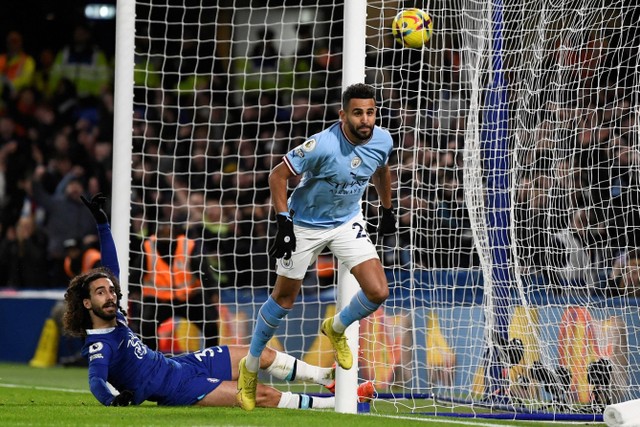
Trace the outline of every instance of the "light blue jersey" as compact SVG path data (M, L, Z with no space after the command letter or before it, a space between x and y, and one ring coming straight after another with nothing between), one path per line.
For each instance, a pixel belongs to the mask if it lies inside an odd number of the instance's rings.
M295 175L302 175L302 179L289 198L288 207L295 212L293 219L295 225L312 228L334 228L345 223L362 211L362 196L369 183L371 177L377 169L386 165L393 147L392 139L388 131L375 126L370 141L360 145L353 145L343 133L341 123L339 122L319 133L314 135L302 144L286 154L283 160Z

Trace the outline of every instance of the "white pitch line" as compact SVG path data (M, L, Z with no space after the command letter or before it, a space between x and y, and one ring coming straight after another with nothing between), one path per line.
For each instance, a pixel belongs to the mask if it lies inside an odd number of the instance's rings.
M51 391L55 391L75 393L89 393L89 390L68 389L51 387L35 386L24 385L16 384L0 383L0 387L9 388L31 389L38 390Z
M367 416L407 420L422 422L432 422L437 421L438 423L445 424L463 425L481 427L496 427L496 424L490 423L470 421L464 421L447 419L446 417L436 417L437 419L436 421L434 417L426 418L422 419L417 417L397 416L391 415L386 415L373 414L369 415L364 415ZM499 424L500 427L519 427L515 425L503 424Z

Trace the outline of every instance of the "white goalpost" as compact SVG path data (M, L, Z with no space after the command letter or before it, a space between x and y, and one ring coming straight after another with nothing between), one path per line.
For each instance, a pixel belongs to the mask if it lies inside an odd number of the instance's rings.
M454 416L470 412L484 418L600 421L605 405L640 398L640 321L637 316L640 291L640 207L639 178L640 8L625 1L570 0L344 1L118 0L112 224L120 256L131 324L145 341L173 354L211 343L211 330L220 344L248 344L255 316L274 282L274 262L266 253L275 229L266 176L286 152L338 119L342 89L361 80L374 86L379 94L378 124L390 130L396 146L391 161L399 234L377 239L378 204L372 187L362 207L389 278L390 298L379 311L348 330L350 344L358 357L358 369L337 372L337 412L357 412L356 383L373 380L378 390L370 411ZM309 268L299 300L269 345L316 365L331 366L333 358L329 344L319 332L321 320L337 311L358 287L327 251ZM167 242L185 234L202 248L197 268L204 290L200 299L168 301L145 289L151 275L143 241L168 224ZM389 25L398 10L415 7L427 10L435 23L432 37L422 50L403 48L394 42ZM186 318L195 309L205 320ZM305 386L309 393L326 393L324 389ZM175 253L165 259L177 263Z

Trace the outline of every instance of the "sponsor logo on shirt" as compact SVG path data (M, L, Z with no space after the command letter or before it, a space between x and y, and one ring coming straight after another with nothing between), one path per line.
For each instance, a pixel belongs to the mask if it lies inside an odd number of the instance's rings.
M95 359L103 359L103 355L100 353L96 354L94 354L89 357L89 362L93 361Z
M139 338L132 333L134 332L129 332L129 339L126 347L133 347L135 356L139 359L142 359L147 352L147 348L143 345Z
M216 378L207 378L207 381L211 383L214 383L215 384L220 382L220 380Z

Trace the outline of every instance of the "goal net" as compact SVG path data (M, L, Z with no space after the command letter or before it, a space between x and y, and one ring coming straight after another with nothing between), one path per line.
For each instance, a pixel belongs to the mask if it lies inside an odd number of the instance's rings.
M640 292L640 210L638 192L638 62L640 10L624 1L472 0L418 2L373 0L367 3L365 82L375 85L379 95L378 123L394 135L393 191L400 229L397 236L376 239L378 204L373 188L362 207L386 269L392 294L382 309L360 323L358 379L375 381L378 393L373 409L453 415L470 410L478 416L596 419L606 404L640 397L638 296ZM212 343L248 344L256 313L274 282L274 260L267 256L267 246L275 230L267 182L268 173L287 151L338 119L343 72L342 48L350 25L342 2L214 1L155 2L136 0L136 16L129 296L130 319L146 341L172 354ZM321 320L336 312L337 263L328 251L308 271L299 300L269 345L314 364L329 366L334 362L328 341L318 333ZM204 255L192 263L202 278L202 296L164 298L154 285L160 258L178 266L184 260L173 245L182 233L197 243ZM433 36L423 50L401 48L391 37L391 20L400 9L414 7L425 9L435 22ZM143 242L157 232L156 245L170 255L154 259Z

